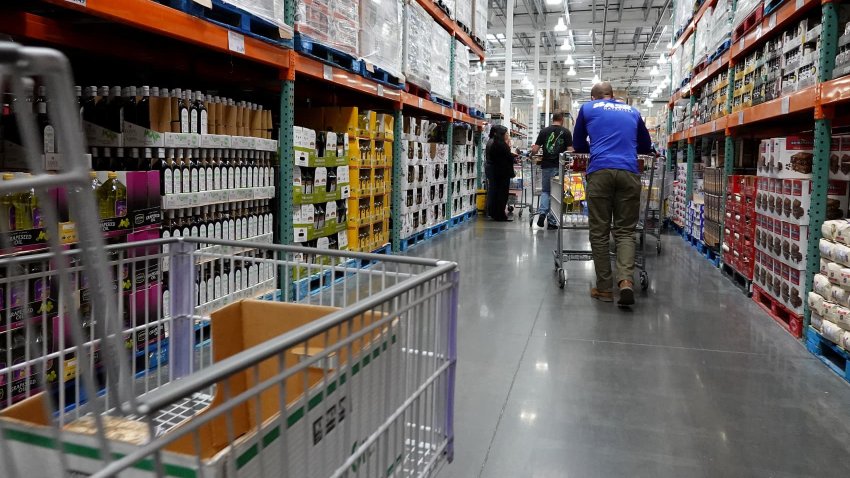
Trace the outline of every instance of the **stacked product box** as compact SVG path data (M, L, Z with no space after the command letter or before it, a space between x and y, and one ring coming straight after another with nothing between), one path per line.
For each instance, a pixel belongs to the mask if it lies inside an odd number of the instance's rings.
M403 5L402 0L383 0L379 2L369 1L359 1L359 55L366 63L367 70L377 67L398 78L402 79L402 58L403 48L399 48L402 41L403 19L402 15Z
M453 137L452 178L452 186L451 190L452 204L451 216L456 216L476 209L475 197L476 193L477 166L476 155L473 138L473 130L466 125L454 126Z
M404 138L402 144L402 170L401 187L402 191L401 220L401 237L407 238L446 221L446 205L448 198L448 144L429 142L430 131L433 125L427 120L409 117L404 117Z
M838 39L838 53L836 57L832 78L835 79L850 74L850 23L846 23L841 31L841 35Z
M330 193L327 184L316 189L315 175L312 180L313 196L303 196L299 203L299 191L307 191L296 187L293 194L296 204L322 204L325 208L325 222L318 222L329 242L310 244L320 248L333 247L331 230L339 229L336 244L338 248L345 242L348 250L372 252L387 243L389 235L389 214L392 174L392 158L394 117L388 113L379 113L354 107L329 107L304 110L299 122L324 133L327 145L322 156L337 165L345 161L346 166L336 166L335 191ZM328 223L327 208L331 201L336 202L336 220ZM335 132L336 142L328 140L331 132ZM315 196L316 192L331 194L331 196ZM307 168L308 174L315 174L314 170ZM339 176L341 171L348 176ZM342 211L345 221L340 215Z
M711 52L709 52L709 41L712 29L713 13L713 8L709 6L697 24L695 32L695 53L694 51L695 64L699 64L703 62Z
M710 78L700 92L697 102L697 111L695 117L695 122L699 124L703 124L720 118L726 115L726 106L728 95L728 76L724 68L716 75Z
M296 7L295 18L295 29L298 33L318 42L354 56L359 54L358 40L360 31L359 10L359 2L355 0L299 0Z
M469 75L470 73L469 50L460 40L455 40L455 60L454 64L455 68L454 76L455 80L455 95L454 99L456 103L468 106L470 103Z
M469 78L469 101L468 106L482 112L486 111L487 92L486 87L487 73L480 61L476 62L470 67Z
M723 179L724 173L722 168L705 168L704 173L704 192L705 216L703 242L712 249L720 249L720 242L721 230L723 222L722 210L723 202Z
M809 211L813 188L812 180L813 140L811 135L800 135L765 140L761 142L758 163L758 191L755 202L757 217L755 241L757 251L754 282L762 291L786 307L794 314L802 314L805 289L805 271L808 247L810 218ZM829 179L827 195L827 219L837 219L845 217L848 204L848 180Z
M814 277L813 290L806 297L811 312L810 325L823 336L846 351L850 351L850 246L850 220L829 220L822 225L822 237L819 244L820 258L820 272Z
M453 19L468 33L472 33L473 29L473 0L454 0Z
M732 26L733 30L739 27L752 13L763 9L763 0L739 0L735 7L732 19Z
M678 163L677 170L676 179L673 184L673 196L671 206L671 216L674 223L683 228L685 228L688 208L687 206L688 202L686 198L686 177L687 165L683 163Z
M693 202L689 202L687 210L687 215L685 221L685 230L689 235L695 239L702 241L705 222L704 211L704 204L698 204Z
M473 30L473 36L480 45L484 45L487 33L488 11L488 6L489 2L486 0L474 0L474 10L472 30Z
M753 271L756 257L755 240L757 216L755 210L755 203L757 195L757 177L749 175L731 175L729 179L728 191L726 195L723 244L723 262L749 280L753 280Z
M430 90L432 69L431 60L431 34L434 21L430 14L416 1L408 2L404 12L403 47L403 64L402 69L407 83L411 83L425 90Z
M285 19L285 9L286 3L279 0L226 0L226 2L242 9L267 21L275 24L280 28L286 28L287 26Z
M716 0L711 16L710 31L708 41L708 54L711 55L719 52L728 47L731 37L731 12L732 2L729 0Z

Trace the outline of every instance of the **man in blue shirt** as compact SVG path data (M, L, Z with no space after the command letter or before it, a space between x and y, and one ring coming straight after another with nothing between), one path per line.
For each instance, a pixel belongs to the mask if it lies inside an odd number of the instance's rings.
M627 306L634 304L633 277L635 254L635 229L639 219L641 183L638 167L637 154L651 154L651 137L638 111L628 105L613 99L613 91L609 82L602 82L592 86L591 101L581 107L577 117L573 135L574 148L577 153L590 153L590 161L586 170L589 223L589 235L597 278L596 287L591 289L591 297L606 302L613 302L613 284L609 241L612 231L616 242L617 282L620 294L618 305Z

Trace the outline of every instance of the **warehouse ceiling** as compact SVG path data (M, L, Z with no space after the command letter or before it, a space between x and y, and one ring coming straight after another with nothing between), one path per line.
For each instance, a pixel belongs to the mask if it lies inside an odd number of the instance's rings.
M540 48L539 85L545 87L547 65L551 63L551 88L555 88L558 79L562 90L568 90L579 101L588 99L594 75L611 82L615 90L626 91L635 100L644 100L669 73L669 63L659 64L659 58L667 52L672 39L671 24L672 0L514 0L513 53L513 96L519 102L526 96L529 102L534 79L535 35L539 33ZM504 71L506 47L506 30L507 0L490 0L486 64L488 75L488 90L492 94L504 91ZM570 66L564 64L569 54L573 58L576 75L568 76ZM669 86L658 98L669 97ZM659 69L658 75L651 75L653 65ZM566 40L570 50L562 49ZM492 73L494 66L497 72L496 78Z

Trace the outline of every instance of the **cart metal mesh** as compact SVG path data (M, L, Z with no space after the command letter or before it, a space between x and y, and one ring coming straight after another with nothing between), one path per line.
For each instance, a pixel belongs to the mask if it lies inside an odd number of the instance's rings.
M7 477L106 476L256 477L427 476L453 456L453 404L455 372L458 275L456 264L442 261L207 239L173 238L104 246L82 150L67 61L56 52L0 43L0 81L11 79L12 89L21 97L21 78L42 76L51 100L51 115L63 155L62 171L48 174L37 154L28 154L28 165L34 176L0 183L0 194L33 190L46 205L44 213L50 241L44 252L0 256L1 346L0 465ZM70 209L77 222L78 241L72 245L60 244L56 212L47 199L53 189L66 188ZM17 121L28 152L38 152L34 118L25 112ZM4 253L10 251L8 231L0 227Z

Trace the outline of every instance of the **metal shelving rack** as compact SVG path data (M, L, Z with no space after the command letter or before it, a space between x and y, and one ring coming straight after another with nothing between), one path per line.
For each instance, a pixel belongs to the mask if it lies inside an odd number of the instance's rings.
M728 68L729 82L725 117L673 133L672 107L668 116L668 167L673 167L676 149L687 143L688 176L688 192L690 196L693 177L692 164L695 152L694 140L713 134L722 134L725 138L724 187L728 186L728 178L732 174L735 137L759 122L778 119L788 114L811 112L814 132L813 187L810 216L806 278L806 292L812 290L814 276L819 269L820 256L818 246L821 235L821 226L825 218L832 120L835 119L837 106L850 102L850 76L831 80L837 52L838 21L835 3L827 0L788 0L761 20L758 26L732 44L729 50L699 74L691 78L690 84L684 88L694 90L724 67ZM758 105L744 108L732 114L734 64L752 50L818 5L822 8L822 31L817 84ZM695 30L696 24L702 15L716 0L705 0L684 32L675 43L674 48L682 45ZM809 325L811 313L808 304L804 305L804 330ZM796 132L806 128L796 125L785 127L785 131ZM682 95L678 91L670 100L671 107ZM730 14L734 12L738 2L733 2ZM695 100L695 96L690 94L690 107Z
M390 100L395 120L395 138L401 138L403 112L409 111L450 122L463 122L472 125L479 133L486 122L462 112L400 90L385 88L377 82L300 54L285 46L276 45L248 36L244 36L244 52L235 52L230 45L230 30L183 12L149 0L88 0L83 5L63 0L42 0L44 4L84 14L124 27L131 27L146 33L175 40L180 43L242 58L252 63L278 71L281 89L279 110L280 116L279 156L283 164L293 156L293 139L295 86L299 79L329 83L361 95L365 103ZM120 47L112 44L117 40L101 33L84 31L65 21L10 7L0 15L0 30L18 38L35 40L54 45L114 54ZM291 244L293 235L292 212L292 169L281 166L278 183L280 216L277 241L281 244ZM483 60L485 51L431 0L416 0L451 36L469 47L473 54ZM393 205L391 239L392 251L400 251L400 189L394 179L391 200ZM400 178L401 141L393 142L393 175ZM295 0L287 0L285 21L290 27L294 25ZM455 42L452 40L450 69L452 95L455 91ZM447 201L447 220L451 218L451 189ZM475 144L480 150L482 136L478 133ZM452 128L448 128L448 144L452 143ZM450 146L449 171L451 175L452 163ZM281 278L282 284L289 279ZM451 177L447 186L451 188Z

